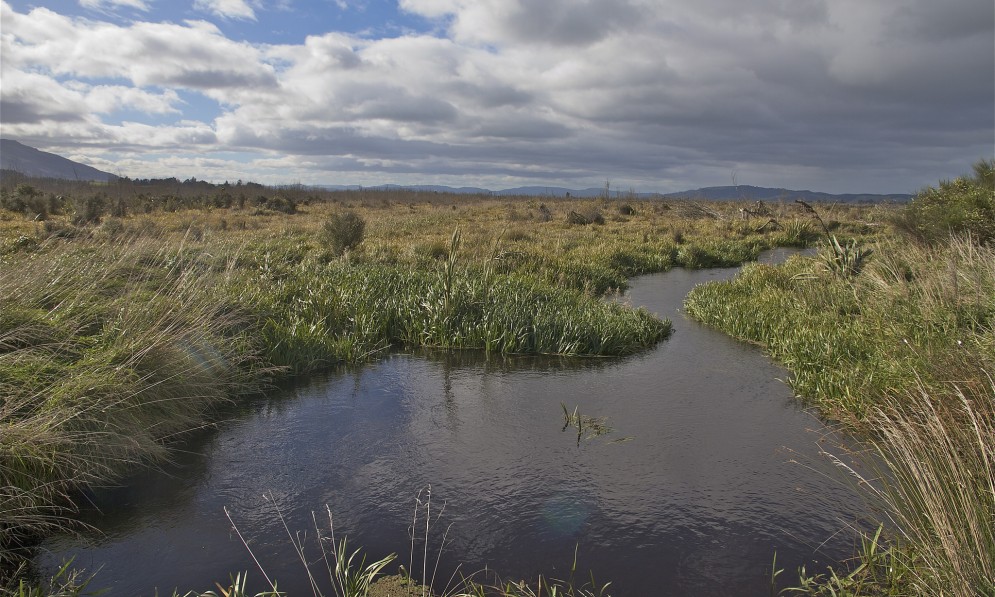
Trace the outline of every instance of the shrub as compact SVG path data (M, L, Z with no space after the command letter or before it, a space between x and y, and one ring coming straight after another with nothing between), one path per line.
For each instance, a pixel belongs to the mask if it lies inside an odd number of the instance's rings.
M938 187L929 187L919 193L898 218L897 225L921 241L931 244L943 242L953 233L968 233L980 244L995 243L995 161L983 159L974 165L974 175L941 182Z
M323 226L320 237L334 255L342 255L345 251L354 249L364 240L365 222L357 213L350 211L333 213Z
M541 203L538 207L539 214L538 219L541 222L548 222L552 220L552 213L546 205Z
M595 207L588 210L584 213L579 213L575 211L570 211L567 216L567 222L571 224L582 225L587 225L594 224L603 225L605 222L604 218L600 210Z
M282 213L289 214L295 214L297 211L297 205L293 198L285 196L280 193L275 196L267 199L264 204L265 208Z
M106 197L101 194L96 194L89 197L74 200L74 215L72 219L72 224L79 225L93 223L99 223L106 209L107 201Z

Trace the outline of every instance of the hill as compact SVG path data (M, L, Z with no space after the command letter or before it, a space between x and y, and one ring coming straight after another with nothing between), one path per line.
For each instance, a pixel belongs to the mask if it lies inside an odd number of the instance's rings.
M662 194L654 192L611 191L612 198L653 199L667 198L671 199L772 201L801 199L809 201L857 203L908 202L913 196L908 194L834 194L812 191L739 185L708 187ZM51 153L41 151L9 139L0 139L0 169L13 170L32 177L93 181L110 181L119 177ZM552 186L524 186L495 191L478 187L454 187L442 185L407 185L386 184L364 187L353 185L319 185L326 190L355 190L364 188L374 190L397 190L471 195L561 197L589 198L603 196L606 190L602 187L575 189Z
M106 182L118 178L114 175L52 153L41 151L10 139L0 139L0 169L17 171L22 174L33 177Z
M834 194L804 190L793 190L782 188L772 188L743 185L736 186L724 186L708 187L692 190L669 193L662 196L669 198L719 200L761 200L765 201L801 199L807 201L821 201L855 203L873 203L886 201L905 202L910 201L913 195L907 194Z
M710 187L667 193L619 191L614 190L610 192L612 198L658 199L662 198L677 199L724 201L728 200L769 201L802 199L806 201L856 203L907 202L913 197L909 194L834 194L804 190L796 190L739 185ZM374 190L401 190L425 192L506 196L516 196L593 198L603 196L606 190L602 187L577 189L549 186L525 186L494 191L477 187L453 187L442 185L401 185L388 184L367 187L338 185L325 185L321 187L330 190L355 190L363 188Z

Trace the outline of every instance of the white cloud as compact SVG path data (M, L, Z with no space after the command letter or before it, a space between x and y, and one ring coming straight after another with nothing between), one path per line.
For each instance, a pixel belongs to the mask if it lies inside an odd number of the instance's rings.
M194 8L201 11L208 12L222 18L236 20L240 19L249 20L256 20L256 14L252 7L244 0L195 0L194 4Z
M101 85L83 90L85 101L90 110L96 113L108 114L121 110L131 110L146 114L179 114L180 110L175 106L181 101L177 93L171 89L160 93L153 93L139 88L114 85Z
M0 93L0 112L3 118L5 133L23 124L50 123L78 123L94 119L88 117L88 108L82 94L66 87L50 77L41 74L21 71L4 67L2 71L3 87Z
M79 4L86 8L103 11L121 7L125 7L132 8L143 11L148 11L149 7L145 0L79 0Z
M91 78L127 79L139 87L156 86L195 89L220 89L242 86L272 86L275 82L272 67L261 62L259 50L246 43L232 41L224 36L216 26L203 21L189 21L184 24L141 22L126 26L70 18L40 7L25 15L10 11L3 16L9 25L4 36L4 59L12 58L14 64L46 69L57 75Z

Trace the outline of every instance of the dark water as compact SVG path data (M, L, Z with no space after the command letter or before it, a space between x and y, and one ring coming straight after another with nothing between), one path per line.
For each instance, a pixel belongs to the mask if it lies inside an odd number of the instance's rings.
M245 414L192 442L173 468L132 478L125 487L94 495L96 511L85 516L101 533L85 543L66 539L49 541L39 563L49 567L72 555L77 565L100 570L93 587L110 587L108 595L139 596L209 588L232 573L256 568L223 512L225 507L269 575L293 595L313 594L276 509L292 532L307 531L308 558L315 558L313 511L327 529L326 504L334 515L335 529L377 558L395 550L406 563L416 494L431 485L433 516L446 506L430 533L433 554L449 528L437 578L448 579L459 562L466 574L488 566L508 578L533 578L539 573L565 577L576 548L581 571L593 569L599 581L612 581L615 595L766 595L773 552L788 571L804 563L811 571L853 555L849 527L863 506L818 455L818 441L828 430L794 401L790 389L777 379L788 375L757 350L690 321L677 311L692 285L733 275L734 269L695 271L675 270L634 280L624 300L673 319L675 334L653 351L625 359L484 358L477 354L396 355L349 373L337 374L253 403ZM613 433L578 443L575 429L563 430L562 403L586 416L607 417ZM249 588L264 589L256 573Z

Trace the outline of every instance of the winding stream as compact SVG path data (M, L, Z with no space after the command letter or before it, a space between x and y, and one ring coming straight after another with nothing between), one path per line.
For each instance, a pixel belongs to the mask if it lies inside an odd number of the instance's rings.
M313 510L327 528L326 504L335 516L335 530L377 558L396 550L407 564L410 526L417 492L431 484L433 515L446 507L431 532L433 552L448 528L447 545L439 563L440 588L459 563L467 574L487 566L510 579L568 575L576 546L580 571L593 570L598 581L611 581L615 595L767 595L772 557L789 572L804 563L810 572L853 555L853 537L847 530L864 506L817 453L826 426L797 404L785 383L786 371L770 362L759 349L692 322L677 310L695 284L733 276L737 268L691 271L679 269L635 279L623 299L674 320L674 335L653 350L627 359L484 358L477 353L396 355L349 372L332 374L252 403L235 419L191 442L174 467L129 478L122 488L97 492L84 519L101 532L85 541L62 538L47 542L38 564L49 569L70 556L78 566L100 570L91 588L108 587L110 596L170 595L174 588L207 590L233 572L250 570L252 592L266 588L222 509L226 508L270 576L293 596L313 594L275 509L279 508L290 529L314 535ZM561 403L585 415L605 418L614 432L578 442L574 428L565 430Z

